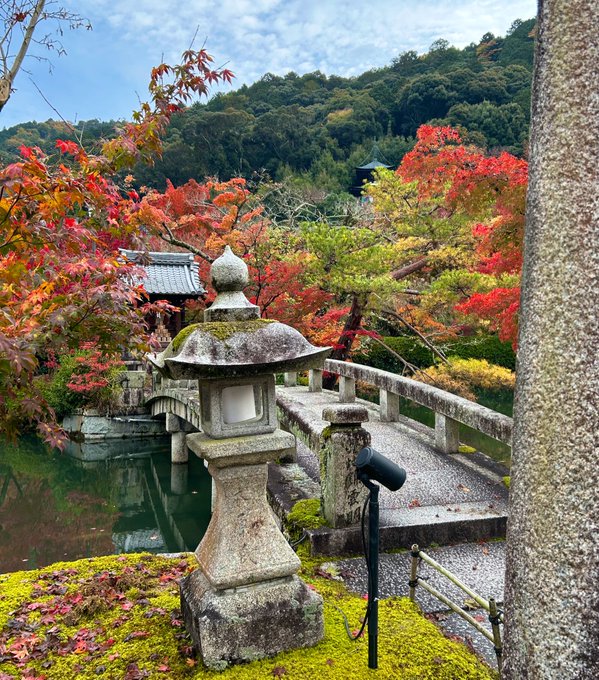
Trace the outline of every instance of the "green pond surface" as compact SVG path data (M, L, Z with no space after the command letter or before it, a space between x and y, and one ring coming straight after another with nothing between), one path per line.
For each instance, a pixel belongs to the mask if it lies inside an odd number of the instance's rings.
M460 423L460 442L473 447L509 468L511 460L511 447ZM479 394L478 403L500 413L511 417L513 413L513 395L507 392L502 394ZM408 400L400 399L400 412L406 416L434 428L435 420L434 412L426 407L417 405Z
M67 452L51 451L33 436L14 443L0 442L0 573L41 567L54 562L101 555L143 551L156 553L195 550L205 531L210 519L211 479L201 460L191 455L188 465L171 465L170 460L170 438L164 437L133 440L115 440L100 444L71 444Z

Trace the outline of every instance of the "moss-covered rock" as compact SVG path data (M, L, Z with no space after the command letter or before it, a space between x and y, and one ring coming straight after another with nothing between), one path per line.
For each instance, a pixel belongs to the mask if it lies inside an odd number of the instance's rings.
M392 598L380 602L379 671L367 669L367 638L352 642L346 635L342 614L346 614L353 629L358 627L366 605L360 597L350 594L336 581L319 577L313 564L303 563L302 576L325 598L325 638L317 647L280 654L276 657L230 668L221 673L207 671L194 656L180 617L177 580L196 566L192 558L169 558L147 555L129 555L96 558L69 563L58 563L43 569L0 576L0 677L60 679L165 677L170 678L241 680L280 677L291 680L374 678L470 680L495 678L496 674L478 661L465 646L445 638L409 600Z
M304 529L315 529L328 525L321 513L321 505L319 499L306 499L296 502L287 516L287 526L289 534L295 538L299 537Z

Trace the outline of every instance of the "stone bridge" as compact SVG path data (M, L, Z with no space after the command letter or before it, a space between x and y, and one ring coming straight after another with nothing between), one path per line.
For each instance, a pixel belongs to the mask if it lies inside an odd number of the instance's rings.
M357 481L348 481L348 474L355 478L351 464L359 448L370 441L373 447L407 470L407 482L400 491L393 493L381 488L381 546L383 550L409 547L413 542L423 546L433 543L443 544L504 536L507 516L507 490L502 480L509 471L481 453L460 453L459 427L465 425L506 444L511 442L512 419L485 407L439 389L398 375L363 365L327 360L324 369L339 376L338 391L322 390L322 371L309 371L307 385L298 385L297 374L284 374L284 384L276 388L280 425L297 437L297 458L269 466L269 491L273 507L281 516L300 499L321 497L324 515L331 527L307 531L313 553L327 554L357 553L361 551L360 530L355 520L355 500L349 515L345 497L363 493ZM172 462L186 462L188 454L185 439L187 433L202 429L197 381L171 381L163 379L157 383L147 404L153 416L167 414L167 430L172 434ZM434 430L400 414L400 397L432 410L436 417ZM356 384L379 390L379 405L356 397ZM342 405L355 404L348 410Z

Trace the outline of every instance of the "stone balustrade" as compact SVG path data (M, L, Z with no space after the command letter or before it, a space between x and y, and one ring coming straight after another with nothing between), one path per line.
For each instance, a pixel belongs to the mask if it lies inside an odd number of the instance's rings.
M324 370L339 376L339 402L344 403L352 403L355 399L357 381L380 389L380 419L385 422L394 422L400 418L400 396L435 412L435 443L437 448L445 453L457 452L459 445L459 424L461 423L490 437L510 445L511 441L513 420L509 417L466 399L427 384L392 373L364 365L334 360L326 360ZM310 370L308 391L317 392L322 390L322 371ZM296 374L285 374L285 387L293 386L297 383Z

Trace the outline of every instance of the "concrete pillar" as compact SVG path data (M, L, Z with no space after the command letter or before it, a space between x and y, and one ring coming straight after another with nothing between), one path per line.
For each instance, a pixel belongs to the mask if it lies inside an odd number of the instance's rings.
M288 372L284 374L284 385L285 387L289 387L296 386L297 384L297 372Z
M173 432L171 435L171 463L177 464L188 463L188 451L186 443L186 434L183 430L179 432Z
M309 392L322 392L322 387L323 371L321 370L314 369L309 371Z
M351 403L355 401L355 379L349 377L341 376L339 378L339 401L342 403Z
M322 511L324 518L335 528L350 526L359 523L362 507L368 491L356 477L355 459L362 448L369 445L371 440L370 434L360 424L368 420L368 413L365 407L353 404L339 405L325 407L322 415L324 420L330 422L330 426L323 432L321 443L321 477Z
M534 77L529 176L521 302L507 550L504 665L502 675L505 680L599 677L599 464L599 95L599 3L595 0L544 0L540 1Z
M180 419L175 414L171 413L166 413L165 428L168 433L177 432L181 430L182 428Z
M383 422L398 422L400 413L399 400L399 395L380 388L379 394L380 398L379 400L380 406L380 420Z
M456 453L459 448L459 422L439 413L435 413L435 447L444 453Z

